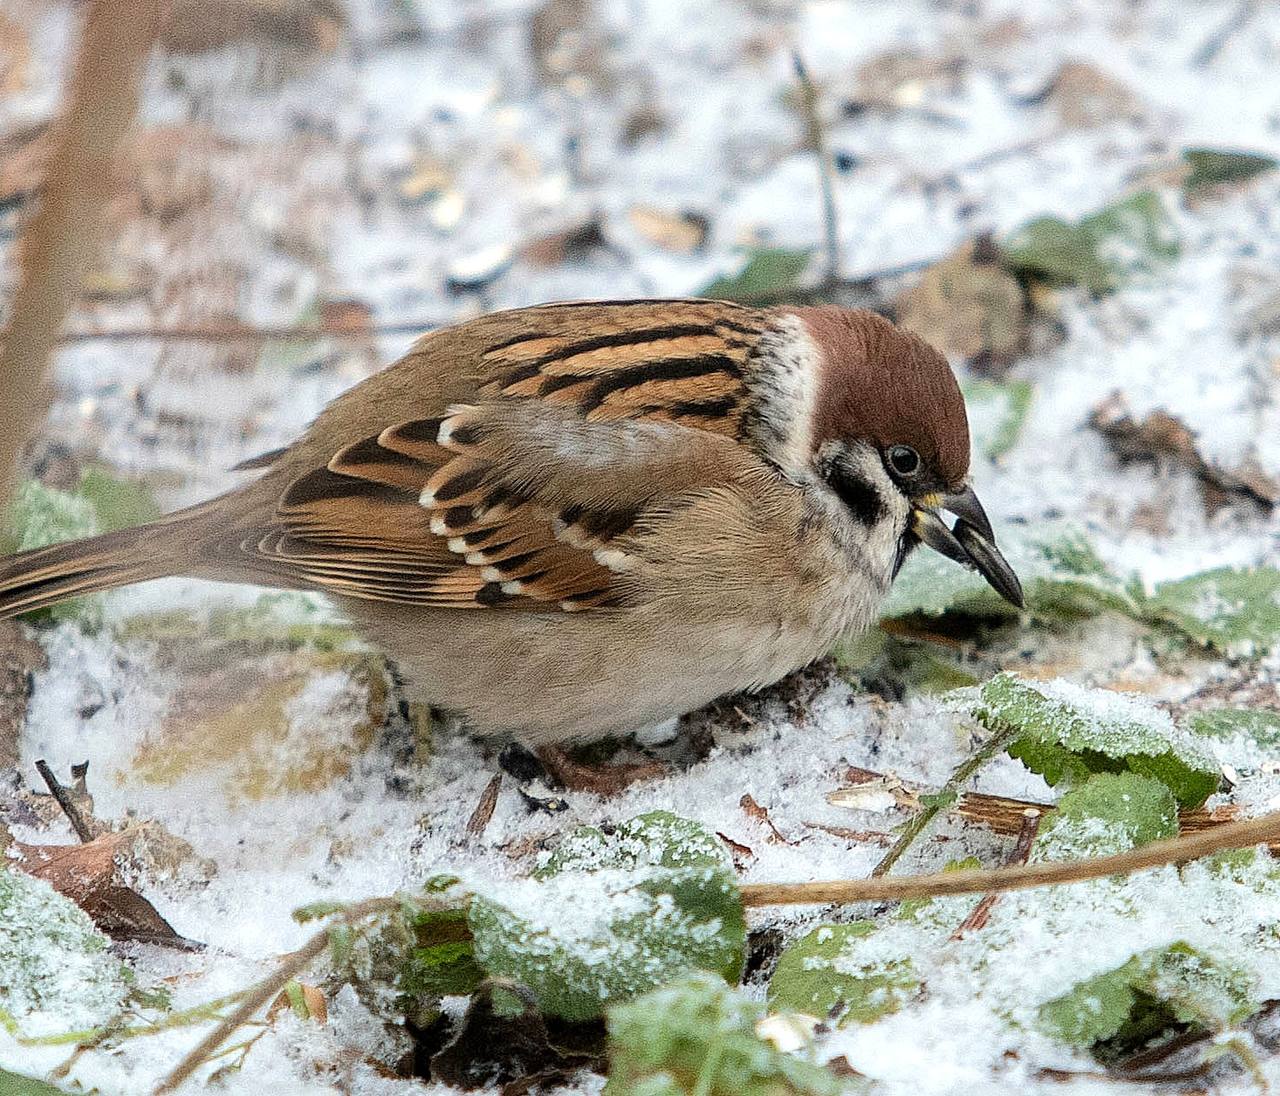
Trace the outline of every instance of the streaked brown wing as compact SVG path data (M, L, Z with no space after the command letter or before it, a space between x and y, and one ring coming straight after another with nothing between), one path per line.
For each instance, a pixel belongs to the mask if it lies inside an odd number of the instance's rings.
M735 443L743 395L743 371L761 321L753 311L705 302L667 302L647 305L561 305L485 318L494 337L474 347L480 359L474 402L443 407L437 417L410 418L338 449L326 465L295 478L281 500L271 530L245 547L273 570L286 570L321 588L349 596L444 607L583 608L618 603L626 597L626 537L642 511L659 498L730 479L754 461Z

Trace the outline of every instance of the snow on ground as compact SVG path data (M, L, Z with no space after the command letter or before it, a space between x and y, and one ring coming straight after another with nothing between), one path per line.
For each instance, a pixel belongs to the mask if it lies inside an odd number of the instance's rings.
M743 244L816 247L822 232L814 166L787 100L793 48L802 52L822 93L834 153L843 273L858 277L938 258L984 229L1003 234L1037 214L1080 217L1170 166L1183 146L1204 144L1280 154L1280 108L1273 94L1280 11L1261 4L1205 58L1240 4L1080 0L995 3L600 0L552 54L535 61L526 1L474 0L444 5L351 0L347 38L331 55L279 62L270 46L249 45L157 62L148 81L141 141L166 127L183 154L150 162L157 193L182 203L213 195L201 231L125 216L105 267L142 288L85 304L75 322L107 327L200 322L227 316L265 325L297 322L314 300L359 299L379 322L440 321L551 299L689 294L734 266ZM797 706L778 698L691 721L712 739L706 757L606 802L577 795L567 816L529 814L508 786L481 840L463 829L496 764L494 746L437 732L426 763L406 762L402 729L354 747L349 771L310 788L256 798L235 794L220 768L149 781L137 767L195 672L143 643L123 646L64 625L44 634L50 668L39 674L22 746L24 779L41 756L60 769L89 758L98 815L153 817L217 865L208 882L144 880L143 892L179 932L211 945L198 957L134 948L138 970L173 983L178 1008L236 990L307 935L289 912L307 901L386 894L444 870L493 880L525 876L538 838L662 806L753 848L744 881L853 877L866 873L883 851L818 827L887 831L900 816L844 810L825 801L851 764L937 786L971 747L969 725L937 699L885 703L820 672ZM1186 420L1210 458L1280 474L1280 177L1186 207L1164 190L1183 248L1174 265L1101 301L1061 294L1062 342L1020 359L1012 374L1036 384L1036 401L1018 444L997 465L979 460L974 479L996 526L1064 518L1084 528L1110 565L1149 584L1225 563L1280 562L1280 518L1241 503L1207 516L1189 472L1119 464L1086 419L1096 403L1118 388L1138 415L1161 407ZM397 334L363 348L83 342L64 348L46 437L152 483L176 506L235 483L222 468L289 440L328 399L409 345ZM839 1050L891 1092L1114 1091L1114 1082L1045 1082L1000 1062L1008 1033L952 984L927 1004L845 1037ZM351 1052L372 1037L360 1005L348 1000L323 1033L288 1020L271 1029L222 1091L441 1093L452 1089L379 1077ZM1116 621L1106 618L1059 635L1032 636L1008 659L1092 682L1122 681L1174 700L1230 670L1207 662L1170 677ZM33 50L25 84L0 98L0 136L49 115L74 28L68 7L18 5ZM179 1030L78 1059L71 1076L105 1092L141 1091L192 1043ZM1128 90L1095 125L1070 124L1044 89L1066 62L1092 65ZM297 697L289 726L344 748L355 681L335 670ZM111 619L178 607L252 603L254 594L175 580L111 596ZM637 204L707 217L705 248L681 253L650 243L629 215ZM520 254L527 243L591 219L600 221L608 244L543 266ZM922 867L1003 848L981 830L946 825L916 860ZM986 767L978 786L994 793L1046 800L1053 792L1007 757ZM881 81L890 50L913 58L879 107L842 113L837 105ZM20 1049L0 1037L0 1061L39 1072L65 1059L66 1048ZM1060 982L1075 960L1027 946L1025 978ZM791 843L776 843L738 804L749 793ZM448 280L485 267L505 269L479 290L449 291ZM799 927L815 917L805 910L754 914L755 923ZM620 133L645 111L657 129L626 143ZM414 177L439 175L434 197L406 197ZM1248 794L1258 808L1280 789L1273 777ZM12 284L13 246L5 247L0 285ZM1157 906L1136 936L1177 913ZM19 840L71 839L20 827ZM396 35L407 18L421 34Z

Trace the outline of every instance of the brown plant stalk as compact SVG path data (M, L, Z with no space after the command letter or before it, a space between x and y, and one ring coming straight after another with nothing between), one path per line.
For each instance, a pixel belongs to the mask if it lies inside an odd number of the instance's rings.
M158 0L93 0L86 11L77 59L38 206L21 239L21 277L12 301L11 320L0 349L0 497L6 497L14 479L19 455L34 425L43 418L45 377L64 317L79 291L97 250L117 146L136 111L141 72L158 30Z

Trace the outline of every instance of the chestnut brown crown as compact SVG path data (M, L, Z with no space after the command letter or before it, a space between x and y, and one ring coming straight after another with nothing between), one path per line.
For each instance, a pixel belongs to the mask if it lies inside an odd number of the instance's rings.
M895 446L909 446L917 452L924 467L917 482L932 489L959 490L969 470L970 440L966 409L958 383L944 356L923 340L872 311L827 307L800 307L792 310L805 324L823 352L814 428L815 449L830 440L865 439L884 453Z

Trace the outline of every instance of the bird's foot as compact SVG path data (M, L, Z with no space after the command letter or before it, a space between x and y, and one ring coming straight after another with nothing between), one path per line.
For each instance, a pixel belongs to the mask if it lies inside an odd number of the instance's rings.
M566 790L586 792L604 797L615 795L637 782L661 777L670 771L669 766L661 762L646 762L591 765L577 761L566 751L558 747L546 746L536 750L536 757L550 778Z

